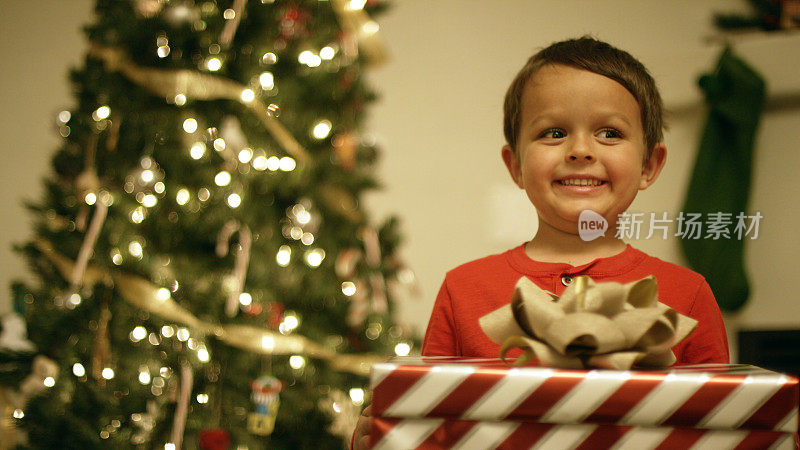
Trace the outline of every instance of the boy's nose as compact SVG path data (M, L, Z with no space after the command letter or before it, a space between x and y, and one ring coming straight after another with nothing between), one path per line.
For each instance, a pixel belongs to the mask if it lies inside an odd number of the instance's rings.
M566 158L567 160L572 162L583 161L591 161L595 159L595 155L590 140L576 138L567 149Z

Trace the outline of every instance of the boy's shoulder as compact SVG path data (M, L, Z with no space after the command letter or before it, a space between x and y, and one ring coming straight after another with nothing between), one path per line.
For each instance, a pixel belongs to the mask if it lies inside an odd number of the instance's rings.
M505 270L511 269L509 262L510 253L514 251L514 248L503 252L489 255L463 263L446 272L446 278L451 280L455 279L472 278L479 276L487 276Z

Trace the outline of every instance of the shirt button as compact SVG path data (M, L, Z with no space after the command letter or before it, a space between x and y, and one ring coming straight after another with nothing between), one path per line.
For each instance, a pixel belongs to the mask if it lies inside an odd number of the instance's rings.
M572 277L568 275L565 275L561 277L561 281L564 286L568 286L572 283L573 279Z

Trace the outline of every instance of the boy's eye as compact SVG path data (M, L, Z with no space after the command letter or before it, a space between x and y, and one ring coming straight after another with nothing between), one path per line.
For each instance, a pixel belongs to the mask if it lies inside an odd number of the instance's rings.
M622 136L620 132L614 129L607 128L609 129L605 129L601 130L600 135L602 138L611 139L621 138Z
M556 129L552 129L545 131L542 135L543 138L548 138L559 139L564 138L565 134L562 130Z

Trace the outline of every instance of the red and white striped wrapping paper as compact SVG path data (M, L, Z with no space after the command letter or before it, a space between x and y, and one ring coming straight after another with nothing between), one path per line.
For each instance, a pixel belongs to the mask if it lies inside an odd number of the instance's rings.
M372 415L387 418L419 419L430 418L469 421L511 421L565 424L611 424L623 426L664 427L685 427L722 430L727 429L762 430L796 433L798 429L798 380L793 377L747 365L706 365L677 367L666 370L631 371L597 370L563 370L539 367L510 368L498 360L416 357L406 357L372 365Z
M789 450L797 448L796 434L763 430L713 430L690 428L656 427L643 427L593 424L575 424L571 425L504 421L487 422L438 419L406 419L373 417L371 424L371 443L373 450L438 449L449 448L461 450L472 449L517 449L558 450L568 449L591 450L611 449L629 450L668 449L740 450L753 449Z

